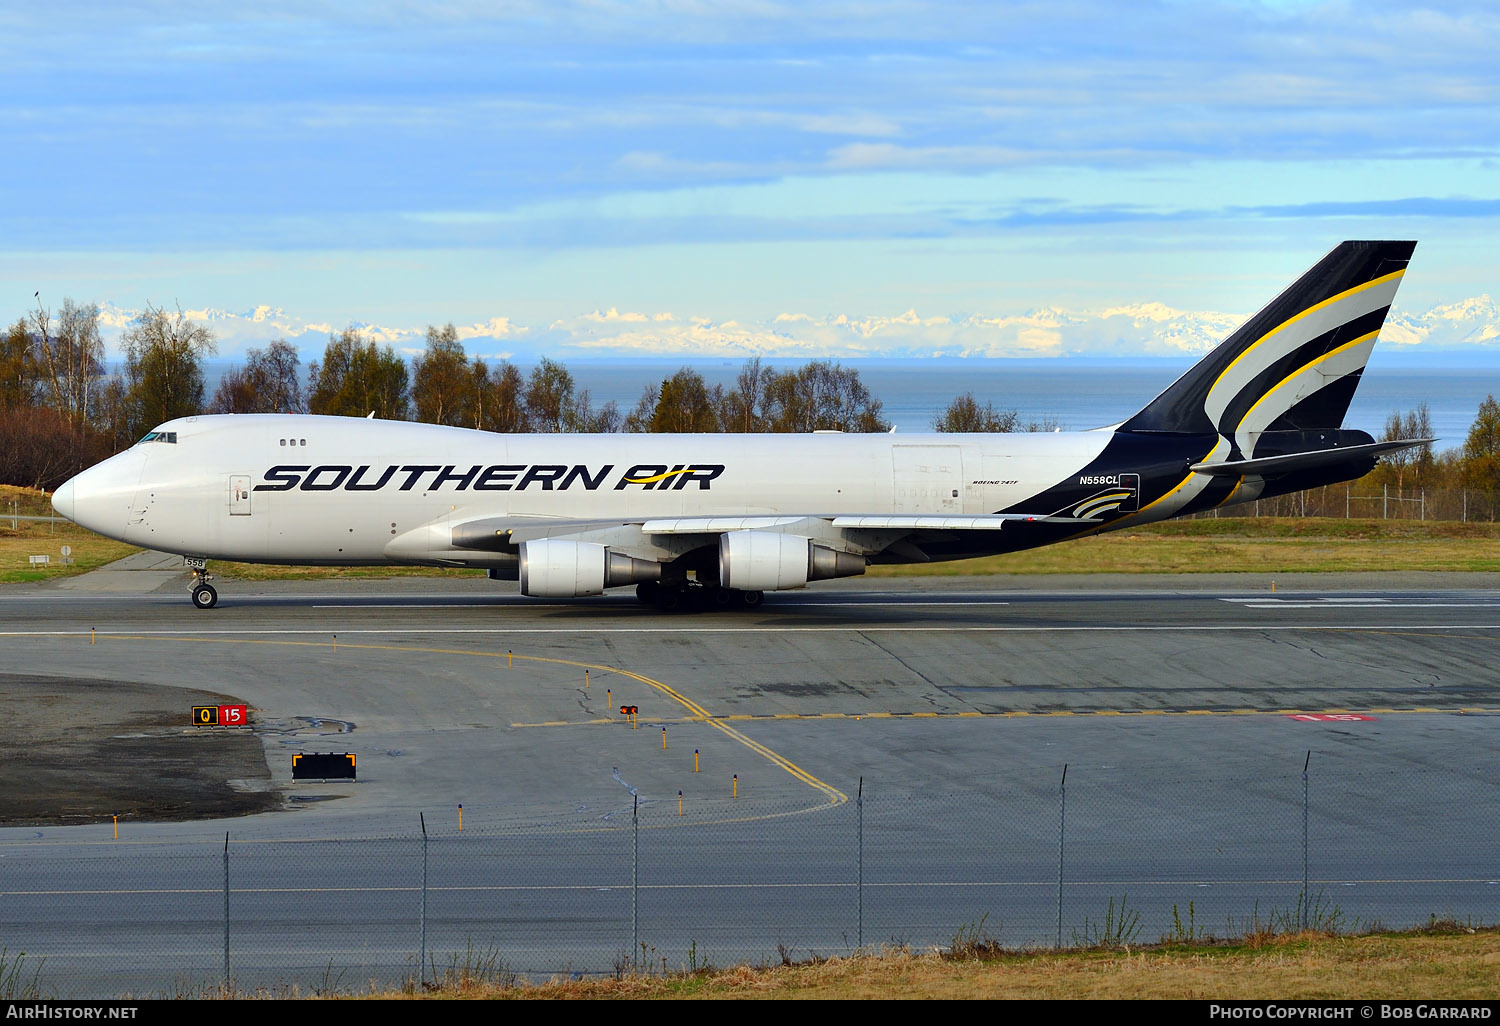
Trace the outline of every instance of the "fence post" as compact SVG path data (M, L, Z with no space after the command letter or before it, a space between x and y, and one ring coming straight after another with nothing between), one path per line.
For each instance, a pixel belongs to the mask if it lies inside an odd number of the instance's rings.
M862 792L863 778L860 776L856 799L857 819L857 952L863 950L863 821Z
M1061 940L1063 905L1063 885L1065 838L1066 782L1067 763L1063 768L1060 789L1060 817L1058 867L1057 904L1056 948L1061 949Z
M640 950L638 923L638 874L639 852L638 808L639 798L637 793L633 798L632 826L633 842L632 869L632 947L631 962L633 966Z
M230 893L229 884L229 832L226 833L223 855L223 903L224 907L223 928L224 939L223 950L223 989L227 997L232 991L232 984L230 978L230 938L229 897Z
M1425 522L1425 486L1419 490L1420 502L1420 510L1419 519Z
M1383 485L1383 510L1382 519L1388 519L1388 505L1389 501L1388 488L1388 484Z
M1310 750L1308 750L1302 775L1303 801L1302 846L1303 879L1302 896L1299 906L1301 910L1300 919L1300 928L1304 931L1307 927L1307 914L1309 882L1308 863L1309 839L1308 829L1309 819L1309 781L1308 768L1310 764Z
M422 863L421 880L419 950L419 980L425 987L426 949L426 921L428 878L428 836L425 826L425 814L419 811L422 839Z

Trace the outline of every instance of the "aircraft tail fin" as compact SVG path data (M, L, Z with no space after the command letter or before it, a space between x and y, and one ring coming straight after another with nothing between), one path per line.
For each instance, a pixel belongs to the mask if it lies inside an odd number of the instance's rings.
M1121 430L1139 432L1217 433L1234 443L1235 458L1251 458L1261 433L1339 428L1416 244L1412 241L1344 241L1189 370L1145 408L1121 425Z

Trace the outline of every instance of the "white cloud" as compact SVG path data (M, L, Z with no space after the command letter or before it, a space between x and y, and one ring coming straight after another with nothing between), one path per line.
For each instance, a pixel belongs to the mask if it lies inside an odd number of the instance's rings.
M492 317L486 321L456 328L458 338L465 341L476 338L487 339L499 339L523 334L529 329L514 325L508 317Z
M602 313L597 310L584 316L584 319L602 323L643 323L655 320L666 320L670 321L672 317L670 313L650 316L643 313L626 311L622 313L616 308L612 307Z
M607 308L533 327L497 315L456 329L469 352L489 358L532 361L541 355L840 358L871 356L913 357L1196 356L1208 351L1244 321L1244 314L1182 310L1149 300L1091 311L1044 307L1016 314L925 315L914 308L888 315L780 313L764 321ZM220 340L219 357L231 360L280 336L299 344L305 359L317 359L328 336L346 330L412 356L423 352L425 327L356 323L343 326L302 319L278 307L261 305L239 314L218 309L186 310L188 316L211 327ZM1405 348L1424 346L1434 350L1500 349L1500 308L1487 293L1415 313L1394 310L1381 335L1388 344ZM111 346L139 312L105 303L100 314L101 328Z

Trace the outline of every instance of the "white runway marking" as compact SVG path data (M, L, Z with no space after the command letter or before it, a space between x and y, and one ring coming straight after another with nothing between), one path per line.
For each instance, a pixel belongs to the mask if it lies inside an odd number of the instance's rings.
M302 629L154 629L98 628L98 637L283 636L320 637L370 635L465 635L498 636L522 634L681 634L790 633L1098 633L1155 632L1196 633L1229 632L1283 633L1294 632L1429 632L1459 630L1500 631L1500 623L1412 624L1390 624L1297 625L1293 624L1020 626L988 625L932 626L901 626L895 625L779 627L668 627L520 627L442 628L435 627ZM89 637L89 630L55 630L51 631L2 631L0 637Z
M1500 608L1500 602L1432 602L1424 601L1398 602L1382 598L1349 598L1327 597L1310 599L1237 598L1221 598L1220 601L1235 603L1246 609L1344 609L1370 608L1386 609L1486 608Z
M1243 604L1254 603L1287 604L1300 603L1312 605L1342 605L1387 604L1391 600L1381 597L1351 596L1328 596L1313 598L1299 598L1281 599L1256 596L1254 597L1222 597L1220 601Z

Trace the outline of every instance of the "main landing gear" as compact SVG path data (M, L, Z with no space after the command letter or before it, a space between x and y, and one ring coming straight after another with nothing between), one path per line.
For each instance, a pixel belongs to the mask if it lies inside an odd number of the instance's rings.
M647 581L636 585L636 597L642 604L654 606L665 612L747 609L755 609L762 605L764 596L762 591L754 590L750 591L696 583Z
M194 605L200 609L210 609L216 606L218 598L216 591L209 582L214 579L206 570L206 560L185 556L184 561L192 571L191 598Z

